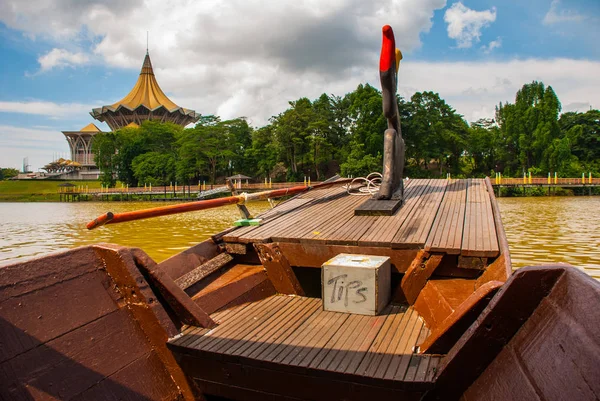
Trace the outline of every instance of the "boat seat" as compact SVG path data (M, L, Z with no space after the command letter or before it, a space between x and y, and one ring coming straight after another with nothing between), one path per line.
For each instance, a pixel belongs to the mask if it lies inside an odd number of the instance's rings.
M443 354L447 353L465 331L475 320L506 280L506 271L504 258L499 258L491 264L480 278L476 281L458 278L431 278L425 283L414 304L415 308L427 323L431 333L420 345L420 351L426 353L436 353Z

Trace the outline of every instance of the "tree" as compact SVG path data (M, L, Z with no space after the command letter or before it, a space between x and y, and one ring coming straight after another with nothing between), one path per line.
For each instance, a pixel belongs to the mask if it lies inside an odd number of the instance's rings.
M110 187L114 187L116 183L117 165L117 153L118 149L117 138L117 133L113 132L107 132L95 135L92 145L92 150L94 154L94 162L101 172L100 178L103 185Z
M174 156L170 153L148 152L134 158L132 162L132 168L135 177L138 182L148 183L154 185L166 185L175 180L176 172L176 161Z
M368 154L364 151L364 144L352 141L350 145L351 151L346 161L341 164L341 172L342 176L365 177L373 172L382 172L382 160L381 153L379 153L375 156Z
M280 153L280 157L288 167L287 181L296 181L301 180L302 173L298 167L304 164L309 147L309 139L310 133L309 124L314 120L314 115L311 102L306 98L302 98L295 101L289 102L291 107L271 120Z
M253 164L252 172L265 177L271 177L271 172L277 163L278 161L278 153L274 132L272 125L268 125L252 132L252 144L245 154L247 159L252 166Z
M1 168L0 171L0 180L9 179L18 176L19 172L17 169L13 168Z
M406 128L407 156L415 160L418 165L422 163L426 170L431 160L437 161L440 176L446 168L454 174L460 172L460 163L461 157L466 147L468 124L436 93L430 92L416 92L407 106L409 111L407 121L402 128Z
M554 141L561 138L561 132L558 122L558 116L562 106L551 86L546 87L542 82L535 81L523 86L517 93L514 104L500 104L496 109L496 120L499 125L501 134L506 144L508 151L506 157L506 173L515 174L535 168L544 171L557 170L561 161L557 160L554 146L559 143Z
M571 145L571 152L577 159L584 171L592 171L598 173L600 172L600 110L590 110L585 113L571 112L562 114L559 120L559 126Z

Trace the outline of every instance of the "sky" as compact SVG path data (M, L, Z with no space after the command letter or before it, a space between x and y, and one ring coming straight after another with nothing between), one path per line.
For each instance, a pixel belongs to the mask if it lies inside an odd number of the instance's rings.
M137 81L147 44L157 80L165 93L178 105L205 115L216 114L225 119L245 116L257 128L287 108L288 102L303 97L315 100L321 93L344 95L365 82L379 88L378 69L382 25L391 25L404 56L399 70L399 93L407 98L418 91L435 91L469 122L493 117L496 104L514 100L517 89L535 79L553 87L562 103L563 111L586 111L600 106L600 1L596 0L276 0L103 0L0 0L0 167L21 168L25 156L34 171L58 157L69 158L69 148L61 131L78 130L93 121L103 131L109 127L91 118L90 109L115 102L125 96Z

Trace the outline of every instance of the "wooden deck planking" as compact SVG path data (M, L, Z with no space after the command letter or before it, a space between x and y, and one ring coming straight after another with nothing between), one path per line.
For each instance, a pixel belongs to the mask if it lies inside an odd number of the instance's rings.
M401 227L392 240L393 247L423 247L431 229L434 220L436 216L447 186L448 180L436 180L430 183L430 190L427 194L423 196L420 202L415 208L412 214L408 217L406 222Z
M399 381L431 381L432 375L429 370L429 365L436 366L436 356L419 356L413 353L415 345L428 331L415 310L401 306L388 306L382 316L368 316L322 311L320 299L277 295L254 303L237 307L212 315L214 319L221 320L221 325L211 330L188 327L179 338L170 340L171 345L224 355L247 358L302 368L310 368Z
M485 257L496 257L499 253L498 240L497 238L490 197L483 179L470 179L468 183L465 218L461 252L462 256Z
M242 243L265 242L296 242L312 244L360 246L416 249L421 247L428 251L467 256L494 257L500 254L490 198L483 179L456 180L412 179L407 182L405 188L405 205L393 216L354 216L353 210L367 200L367 196L347 196L343 187L324 188L302 194L263 214L264 223L259 226L242 227L232 231L224 237L225 241Z
M339 187L334 187L321 190L319 191L325 191L322 197L314 200L304 205L298 209L285 214L262 225L242 236L237 237L237 242L261 242L270 239L273 232L290 227L295 223L303 218L312 214L317 210L338 197L342 196L346 189ZM233 239L234 230L230 235Z
M358 241L370 228L380 218L376 216L354 216L354 209L370 198L370 196L356 196L362 199L353 209L342 211L338 213L339 218L322 231L320 235L312 237L313 241L309 239L303 239L308 242L324 242L329 245L358 245ZM411 180L406 183L405 188L406 191L415 180Z
M367 232L358 241L359 246L390 246L390 243L395 235L411 214L423 195L429 192L431 180L423 180L419 179L412 183L405 191L405 203L394 216L382 216L375 218L377 219Z
M280 217L287 213L303 206L312 201L312 199L304 198L293 198L276 205L275 207L264 212L255 217L262 219L261 224L265 224L270 221ZM237 229L228 234L223 239L228 242L230 238L235 239L248 233L259 227L260 226L245 226Z
M330 218L316 226L314 230L305 234L300 238L300 242L309 243L329 243L332 237L342 229L354 216L354 209L363 203L369 198L366 196L353 196L351 195L348 197L353 198L346 208L334 210Z
M445 252L449 254L460 254L461 250L467 194L467 180L455 180L449 184L446 190L445 195L435 220L431 231L425 243L425 250L433 252Z
M355 197L345 194L345 195L330 202L326 203L309 215L306 215L299 219L294 225L287 228L281 228L271 234L272 241L298 241L304 236L318 231L318 226L324 224L333 219L338 219L340 210L345 210L349 209L353 210L358 201Z

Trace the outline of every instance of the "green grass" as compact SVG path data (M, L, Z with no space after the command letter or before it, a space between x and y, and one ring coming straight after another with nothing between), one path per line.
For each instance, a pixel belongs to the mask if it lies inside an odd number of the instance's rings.
M67 182L77 185L88 186L89 189L101 187L101 182L96 180L90 181L58 181L36 180L21 180L17 181L0 181L0 201L8 202L11 201L16 202L21 201L25 202L34 201L59 201L58 189L60 184Z

